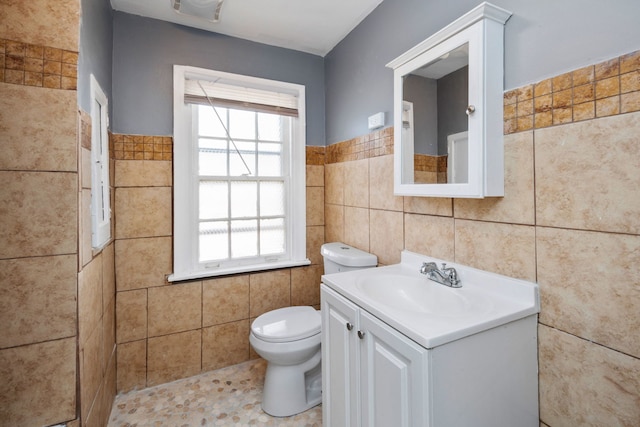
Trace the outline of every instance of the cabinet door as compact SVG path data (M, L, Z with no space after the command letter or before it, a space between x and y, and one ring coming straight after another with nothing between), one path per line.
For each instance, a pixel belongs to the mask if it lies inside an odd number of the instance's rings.
M429 426L429 399L427 371L429 355L428 351L366 312L360 311L361 358L360 371L361 379L362 425L369 427L408 427Z
M359 425L358 386L359 388L357 361L359 357L359 349L356 335L359 325L357 307L322 284L321 288L322 338L323 423L324 427L355 427Z

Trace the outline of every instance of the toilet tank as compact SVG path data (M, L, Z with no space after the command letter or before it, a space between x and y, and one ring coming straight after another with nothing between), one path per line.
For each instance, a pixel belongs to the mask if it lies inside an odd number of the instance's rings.
M375 255L358 249L340 242L326 243L321 246L321 253L324 259L324 274L328 274L355 270L374 267L377 265L377 258Z

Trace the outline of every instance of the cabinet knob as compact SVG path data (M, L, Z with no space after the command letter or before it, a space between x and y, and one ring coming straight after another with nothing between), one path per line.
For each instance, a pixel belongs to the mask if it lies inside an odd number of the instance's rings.
M473 105L469 105L466 109L466 114L469 115L473 114L475 111L475 106Z
M353 324L352 324L349 322L347 322L346 325L347 330L351 331L353 328Z
M357 333L359 338L362 339L364 338L365 334L365 332L359 330Z

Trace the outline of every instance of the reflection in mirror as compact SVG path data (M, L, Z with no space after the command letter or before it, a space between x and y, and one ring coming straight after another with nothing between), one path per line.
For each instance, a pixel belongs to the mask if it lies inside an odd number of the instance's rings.
M406 171L413 171L412 176L403 173L402 183L468 183L468 146L467 142L468 120L466 111L468 104L468 84L469 44L465 43L403 77L402 144L406 154L413 157L413 167L407 167ZM402 161L411 161L406 158Z

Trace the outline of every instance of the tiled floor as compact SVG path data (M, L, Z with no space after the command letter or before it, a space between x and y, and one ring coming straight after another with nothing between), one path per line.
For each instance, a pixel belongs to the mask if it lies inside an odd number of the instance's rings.
M113 427L173 426L178 427L205 426L270 426L321 427L321 404L303 413L291 417L281 418L272 417L263 412L260 407L266 362L259 359L166 384L116 396L108 426Z

